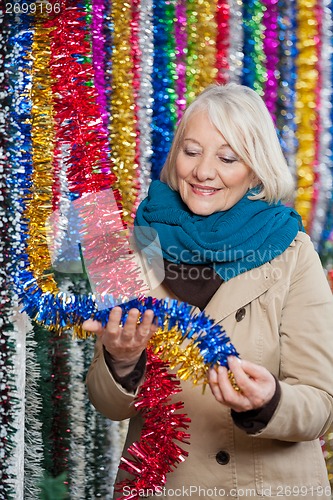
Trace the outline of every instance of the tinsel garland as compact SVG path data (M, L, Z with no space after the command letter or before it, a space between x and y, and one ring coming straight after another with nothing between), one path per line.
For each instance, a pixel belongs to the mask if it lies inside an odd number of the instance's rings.
M71 342L71 338L67 336L61 336L56 332L51 332L49 336L49 357L51 361L52 401L52 425L50 438L52 462L52 476L55 477L68 470L70 441L71 424L76 425L70 422L70 414L69 410L70 396L70 376L69 353Z
M216 22L217 24L216 51L216 68L217 70L216 81L221 84L225 84L229 79L229 58L230 34L229 29L230 7L228 3L224 0L217 0Z
M140 134L140 130L138 126L138 113L139 109L138 98L140 87L140 78L142 54L140 50L139 39L139 24L141 0L132 0L131 9L130 34L129 42L131 49L130 53L131 55L132 69L133 75L132 86L134 105L133 112L134 110L135 134L135 158L134 163L136 166L136 175L137 189L136 198L132 210L132 216L134 220L136 210L140 201L138 195L139 179L141 171L140 160L140 143L141 139Z
M176 46L175 50L176 58L176 93L177 121L180 120L186 107L186 60L187 38L187 27L186 4L186 0L178 0L175 9L175 38Z
M25 98L26 102L39 103L31 106L31 142L33 166L31 180L34 188L27 202L25 216L28 222L27 253L29 264L29 269L36 278L39 285L43 291L57 292L57 286L51 274L45 272L50 269L51 263L45 233L41 231L52 212L52 194L53 172L52 165L54 150L54 135L52 101L49 65L50 58L49 31L37 23L34 31L31 54L32 80L31 96L26 94Z
M322 76L321 70L322 58L322 39L320 35L322 28L322 23L323 11L321 6L321 2L317 2L314 11L314 15L317 27L317 36L315 37L316 43L316 55L317 55L315 67L317 74L317 80L315 88L315 103L316 117L314 134L315 146L315 153L313 167L314 180L313 185L313 192L310 216L310 223L307 229L312 237L313 232L313 226L315 223L315 216L318 204L318 195L322 181L321 175L321 171L319 163L320 147L320 137L322 133L320 115L321 102Z
M38 392L41 398L41 408L38 416L42 426L43 454L43 461L44 477L39 486L50 477L55 477L67 471L67 463L69 451L69 447L70 431L68 414L69 392L68 383L69 381L66 357L66 349L61 350L62 345L69 340L55 335L32 321L34 338L36 345L35 353L37 366L40 368L40 376L38 380ZM59 363L59 368L55 366L56 358ZM63 375L58 371L64 369ZM63 376L63 383L60 382ZM59 339L59 345L56 344Z
M176 109L175 107L176 95L174 87L175 75L175 45L173 29L173 21L175 14L175 7L173 2L166 2L163 0L153 0L153 9L154 45L152 83L153 88L152 117L152 147L153 153L151 158L152 168L151 175L152 179L157 179L164 163L172 142L174 129L176 122Z
M92 20L91 24L92 44L92 58L94 73L94 83L97 93L96 101L99 105L102 118L102 124L101 128L104 136L108 137L108 109L107 100L105 92L106 87L105 76L105 66L106 56L105 52L106 36L104 30L104 16L106 9L106 4L105 0L92 0Z
M179 463L184 461L188 453L175 442L188 443L190 436L186 431L189 425L190 419L184 414L178 412L183 409L183 403L179 402L171 403L171 396L181 391L179 381L167 371L168 365L148 350L147 369L147 375L134 404L137 409L141 411L144 421L139 442L134 442L127 451L131 458L122 457L120 467L134 476L134 479L124 480L115 486L115 490L120 493L124 493L124 486L128 487L130 492L129 497L122 494L119 498L140 499L140 491L151 491L156 492L166 483L166 474L172 471Z
M303 223L306 230L310 230L311 224L311 213L314 190L315 172L314 173L317 152L316 135L316 129L318 125L317 103L316 88L318 84L318 71L317 66L318 56L317 47L319 34L318 31L318 20L313 16L316 6L316 0L297 0L297 31L299 52L296 61L297 72L298 76L296 84L296 102L295 119L297 126L296 135L298 142L298 149L296 154L296 158L298 182L295 200L295 208L302 217Z
M95 458L94 453L94 436L96 432L96 421L94 408L87 396L84 400L84 438L85 460L85 475L84 494L84 498L94 498L94 462ZM93 355L93 346L92 339L87 339L84 344L83 349L83 360L85 373L88 369Z
M330 171L331 161L331 139L332 119L330 115L330 111L332 96L331 78L332 68L332 63L331 59L333 28L332 13L329 8L330 4L330 0L323 0L321 9L317 8L318 16L321 20L320 39L320 58L319 65L321 86L318 90L318 105L320 125L317 132L318 138L318 183L316 195L316 205L312 208L313 218L311 232L311 238L318 251L322 237L327 212L332 191L332 176Z
M1 5L0 16L0 313L0 430L0 498L13 498L13 479L8 469L13 447L13 439L15 431L13 426L15 407L12 396L15 386L15 380L12 373L13 363L13 356L15 352L15 344L10 335L11 298L9 294L9 283L8 279L11 254L11 244L8 230L14 220L8 216L7 205L8 194L7 179L10 170L6 151L6 147L10 138L6 126L6 108L8 104L8 95L4 64L7 55L8 29L4 21L4 13Z
M96 192L112 186L116 177L110 172L109 149L108 139L105 133L100 107L97 103L97 93L92 85L94 74L92 64L89 60L90 48L86 27L86 12L83 7L76 5L67 8L65 3L61 15L45 23L44 27L53 28L50 32L51 46L50 70L53 81L52 87L54 108L55 132L55 138L60 151L63 146L69 146L69 163L67 172L70 191L80 195L85 192Z
M12 322L13 309L17 303L12 281L18 274L17 264L22 261L22 252L24 252L23 236L21 231L22 209L20 202L22 196L26 195L26 187L23 181L25 171L31 169L31 159L29 147L29 141L31 125L30 107L26 102L26 97L31 88L31 62L24 56L31 46L31 19L25 15L15 17L4 12L1 5L0 65L1 105L0 119L1 135L0 159L1 165L0 179L1 193L1 228L1 253L0 278L1 284L0 357L0 469L0 494L2 498L14 498L15 494L23 488L21 463L12 464L15 454L15 446L19 448L22 456L22 450L18 443L20 439L17 425L23 426L18 414L23 410L20 404L16 405L15 392L16 383L14 362L16 354L16 337ZM16 471L12 470L11 465L17 465Z
M205 327L194 335L189 330L190 308L184 304L178 308L173 300L163 321L163 327L160 327L152 339L148 355L147 375L134 404L145 420L139 442L135 442L128 448L127 452L132 458L122 457L120 467L135 477L116 484L116 491L121 492L126 485L132 493L130 498L135 499L139 498L139 491L151 490L156 492L166 483L166 475L174 469L178 463L184 461L188 453L174 442L188 443L190 436L186 433L190 419L184 414L178 412L183 409L183 404L179 402L171 403L169 398L180 391L179 380L191 380L194 384L206 383L206 379L208 368L216 363L227 366L227 355L238 355L223 331L213 335L211 329L218 331L213 325L213 321L204 317ZM177 369L176 376L172 376L167 372L168 367ZM182 344L183 337L189 339L189 344L184 348Z
M86 466L84 441L85 439L85 418L84 403L85 399L84 376L83 347L81 340L73 339L69 352L70 376L70 419L72 429L70 439L68 481L69 479L69 490L71 498L85 498L85 483L86 477L85 464Z
M70 491L74 493L80 487L82 494L74 498L103 498L111 500L110 492L112 483L114 477L110 479L111 457L110 455L113 451L113 444L110 440L108 430L110 423L108 420L97 412L89 400L85 383L84 376L87 372L92 360L94 348L94 339L90 338L82 342L80 347L81 353L80 357L83 368L81 379L77 381L77 385L81 387L85 395L82 401L83 406L82 421L82 441L84 452L84 480L80 486L75 475L75 469L69 472L73 478L74 483L70 484ZM73 412L73 425L75 425L76 417ZM75 450L72 450L72 456L76 456ZM76 483L76 490L73 489Z
M327 271L327 276L333 293L333 192L332 190L328 201L328 205L325 217L325 223L323 229L320 247L320 254L323 264ZM333 127L331 126L329 131L330 133L330 163L329 161L331 177L333 181L333 169L332 165L333 151L333 144L332 139ZM330 79L333 80L333 60L332 39L330 39L331 44L330 57ZM333 2L329 0L328 5L329 16L331 20L333 16ZM330 105L330 120L333 124L333 109Z
M278 81L279 75L277 71L278 63L278 49L279 45L278 38L278 0L262 0L265 7L263 18L264 31L263 50L265 55L266 67L266 80L264 86L264 93L263 97L267 107L274 121L276 118L276 109L278 93Z
M139 34L138 33L139 42L140 62L139 85L137 98L138 130L140 137L140 160L138 178L140 186L139 193L139 200L144 199L147 195L151 177L152 135L151 127L152 117L149 111L151 107L153 91L152 81L153 63L153 50L153 0L141 0L141 7L138 24Z
M109 421L108 432L109 435L108 440L112 443L112 447L109 451L111 455L110 460L111 464L109 485L112 484L112 488L110 488L110 500L113 498L115 480L118 472L119 465L127 435L129 422L127 418L127 420L117 421Z
M130 224L133 222L135 205L137 199L138 187L136 156L136 137L137 129L135 113L135 105L133 84L134 80L134 74L132 48L130 43L132 14L131 5L120 0L111 1L112 37L112 90L110 98L110 135L112 154L112 169L118 178L114 186L122 195L122 215L125 222Z
M243 19L244 39L243 51L244 55L243 60L243 65L242 84L250 87L257 91L262 96L264 91L263 89L266 78L266 60L263 48L264 29L263 22L264 6L261 0L243 0Z
M187 58L186 76L187 94L187 103L191 102L206 86L215 81L217 73L216 64L216 49L217 29L216 18L217 0L213 0L209 2L198 2L194 0L187 0L187 27L188 35Z
M95 459L93 463L94 479L94 484L95 488L94 493L94 498L102 498L106 500L112 500L113 497L110 490L110 481L114 482L114 478L111 475L111 468L113 449L114 444L110 439L109 428L112 422L94 409L95 413L94 456Z
M42 423L40 417L42 406L42 400L38 390L41 375L39 366L36 355L37 344L34 338L34 331L30 327L27 332L26 341L26 373L25 396L25 432L24 467L24 498L27 500L34 500L39 497L41 493L40 486L43 476L44 470L43 466L44 450L44 445L42 437Z
M230 37L229 42L228 58L229 76L229 80L240 84L243 70L243 33L242 14L243 4L242 0L229 0L229 33Z
M294 0L282 0L279 5L278 25L279 27L279 68L280 76L277 106L277 115L276 122L279 134L280 143L289 168L296 181L296 171L295 156L297 148L295 114L295 106L296 96L295 87L297 79L297 75L295 63L298 51L297 47L296 24L296 6Z

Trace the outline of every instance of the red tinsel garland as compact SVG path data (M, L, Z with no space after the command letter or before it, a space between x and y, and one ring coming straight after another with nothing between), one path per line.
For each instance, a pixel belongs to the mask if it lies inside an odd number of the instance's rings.
M168 364L162 361L159 357L148 350L148 356L146 377L134 404L141 413L144 423L139 441L132 444L127 451L133 458L122 457L120 468L134 475L133 479L124 480L116 485L116 491L122 494L121 499L133 500L141 497L143 491L158 492L166 482L166 474L172 471L176 464L184 461L188 453L179 446L175 441L188 444L189 436L186 430L189 426L190 419L185 414L176 412L183 409L183 402L171 403L171 396L181 391L180 382L175 375L168 373Z
M68 174L69 190L80 195L86 192L97 192L106 188L110 188L117 178L111 173L110 166L108 137L103 132L101 111L97 103L95 88L92 84L94 76L93 68L90 58L91 49L89 41L86 14L84 8L63 1L60 15L45 23L46 27L55 28L50 32L51 44L51 53L50 68L52 77L54 81L52 88L53 92L56 130L55 140L57 145L69 145ZM56 164L60 161L61 149L59 148L55 157Z
M229 79L229 71L228 54L230 42L230 35L229 24L230 8L229 4L224 0L218 0L216 14L216 21L218 29L217 31L216 46L216 62L217 74L216 81L221 84L227 83Z

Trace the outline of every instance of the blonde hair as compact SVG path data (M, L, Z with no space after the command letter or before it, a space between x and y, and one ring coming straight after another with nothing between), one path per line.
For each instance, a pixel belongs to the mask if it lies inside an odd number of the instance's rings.
M264 199L270 203L280 200L287 200L291 198L294 190L294 181L282 152L273 121L265 104L261 97L251 88L233 83L222 85L214 84L207 87L187 108L177 128L170 151L159 178L177 192L178 186L175 166L177 157L182 144L186 126L190 118L197 112L206 111L212 123L223 136L226 141L242 162L251 168L259 180L260 193L249 197L253 199Z

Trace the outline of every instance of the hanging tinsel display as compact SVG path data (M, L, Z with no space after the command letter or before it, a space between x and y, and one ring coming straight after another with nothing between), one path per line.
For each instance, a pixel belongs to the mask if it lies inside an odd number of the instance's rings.
M264 87L264 98L266 105L275 121L276 116L276 109L278 93L278 84L279 74L277 69L278 65L278 45L279 47L277 26L278 24L278 0L263 0L264 7L263 20L264 31L263 44L263 50L265 55L266 67L266 75Z
M1 233L0 283L1 287L0 355L0 498L13 498L18 491L22 492L22 481L13 472L17 463L13 463L17 447L22 454L22 446L17 441L18 437L14 425L16 419L15 412L20 410L15 400L15 390L16 382L14 366L17 338L13 337L14 330L12 320L16 299L12 286L12 281L18 274L17 265L22 259L25 252L21 234L22 209L21 200L26 193L22 173L25 168L29 169L31 165L29 142L31 127L30 111L31 103L27 105L26 98L31 89L31 61L27 60L26 54L31 48L32 39L31 20L25 15L16 21L14 15L10 15L8 20L4 15L3 6L1 6L0 63L1 108L0 115L1 138L0 153L1 219L0 223ZM13 177L18 181L13 183Z
M296 95L295 88L297 77L296 67L295 62L297 54L296 13L296 6L294 0L283 0L279 5L278 17L279 59L279 70L280 74L277 107L277 112L276 123L278 128L281 145L290 170L296 181L296 172L295 155L297 146L297 142L295 133L296 129L295 118L295 107Z
M138 194L137 165L136 161L137 155L137 149L140 139L137 135L137 121L134 97L135 98L138 73L137 61L138 57L138 44L133 42L138 39L134 28L137 21L132 16L131 4L119 0L111 2L112 43L113 47L112 58L112 85L110 97L110 133L112 156L112 170L116 174L117 179L114 187L122 193L122 204L123 218L128 224L133 222L133 213Z
M179 378L202 384L210 364L224 363L227 355L235 352L224 332L202 313L194 316L189 305L150 298L127 301L138 294L136 265L117 268L117 280L104 270L109 270L129 234L123 229L132 224L138 202L145 197L151 179L157 179L170 147L176 125L188 103L211 82L238 81L255 89L264 99L275 122L287 162L297 182L295 205L321 254L328 276L333 279L332 129L332 2L328 0L209 0L135 0L126 3L115 0L56 0L29 2L0 2L0 213L0 276L1 294L0 357L0 496L15 496L24 484L24 496L31 499L57 480L63 493L88 499L108 495L113 457L104 460L106 443L121 449L121 444L109 443L109 430L89 402L82 382L93 353L93 339L84 339L81 323L90 316L105 322L111 308L121 301L125 320L129 307L137 306L142 314L149 307L159 320L159 328L150 347L147 378L135 403L145 422L140 441L133 444L121 466L134 476L127 486L157 489L165 483L165 475L187 456L181 445L188 441L188 419L180 403L171 403L171 396L180 392ZM27 451L25 472L30 478L11 477L16 435L14 429L16 380L13 374L15 339L10 318L17 296L35 326L27 336L26 370L35 375L33 381L27 372L27 390L31 390L26 407L26 438L32 441L31 450L43 447L39 456L30 461ZM323 448L330 467L332 454L331 432ZM64 332L73 328L74 341ZM170 375L167 368L176 369L176 377ZM73 270L78 270L79 278L75 282ZM73 287L63 286L67 278ZM89 290L93 282L95 295Z
M174 86L176 72L175 63L175 45L173 27L173 20L175 16L175 9L174 2L166 2L163 0L154 0L153 5L154 45L152 83L153 90L152 113L152 147L153 151L151 159L152 165L152 169L151 173L152 179L157 179L164 163L172 141L174 128L176 123L176 109L175 104L176 100L175 85Z
M317 91L317 96L319 119L318 136L318 170L316 190L316 202L312 210L312 217L313 221L311 231L311 237L317 250L319 249L321 241L324 242L323 233L326 215L329 211L329 205L332 192L331 157L332 151L331 137L332 123L331 109L332 93L331 81L332 71L332 47L333 27L332 12L330 8L331 2L328 0L324 0L321 6L317 7L317 17L320 21L320 58L318 68L320 76L320 87Z
M176 46L175 50L176 58L176 94L177 120L179 121L186 107L186 60L187 38L187 23L186 0L179 0L176 4L176 9L175 36Z
M228 4L229 6L228 26L229 32L228 64L230 81L240 83L241 81L243 70L243 46L244 42L243 37L243 25L242 20L243 4L242 0L229 0Z
M313 0L297 0L297 34L299 51L297 56L296 63L298 78L296 84L295 120L297 125L296 134L298 145L296 157L298 184L295 202L295 207L302 217L304 226L309 231L311 227L312 203L314 199L315 172L317 167L318 125L318 105L316 88L319 88L318 59L319 28L316 8L317 1Z
M152 79L153 65L153 56L154 46L153 41L154 37L153 30L153 0L141 0L138 23L138 40L140 60L138 64L139 84L137 94L137 101L138 131L140 139L139 144L140 153L139 172L138 176L140 187L138 196L140 200L146 197L151 178L151 172L152 166L151 162L152 150L152 132L151 128L152 120L152 116L148 111L151 107L153 91Z
M228 59L230 44L229 21L230 12L230 8L227 1L222 0L218 0L217 4L216 21L217 25L216 48L216 64L217 72L216 81L221 84L226 83L229 79L229 59Z
M188 35L186 80L187 90L187 102L191 102L195 96L201 92L205 87L216 80L217 72L216 63L217 47L216 49L217 29L216 17L217 9L217 0L213 0L209 2L198 2L194 0L188 0L187 5L187 31ZM221 11L218 16L219 22L221 19ZM221 44L219 44L219 53L221 50ZM224 14L227 12L225 8Z
M257 91L262 96L264 91L263 89L266 76L266 70L265 66L266 62L265 54L263 49L264 27L263 23L264 7L263 2L259 0L245 0L243 3L243 12L244 40L243 50L244 54L243 61L243 65L242 84L250 87Z

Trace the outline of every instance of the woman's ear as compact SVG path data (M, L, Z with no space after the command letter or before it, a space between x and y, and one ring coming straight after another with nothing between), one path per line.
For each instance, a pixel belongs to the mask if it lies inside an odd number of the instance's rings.
M249 187L249 189L252 189L260 184L260 181L256 174L253 172L251 176L251 181Z

